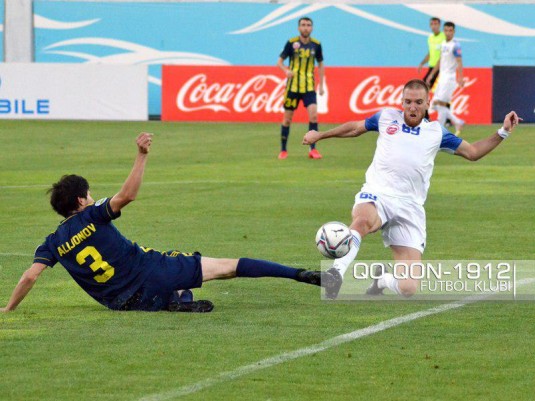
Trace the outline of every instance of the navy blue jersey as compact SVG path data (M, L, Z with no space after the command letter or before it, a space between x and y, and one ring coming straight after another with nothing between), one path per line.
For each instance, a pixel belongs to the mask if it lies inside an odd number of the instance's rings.
M145 249L125 238L110 221L120 216L120 212L115 214L109 205L110 199L106 198L63 220L54 233L50 234L35 252L34 263L42 263L52 268L57 262L63 265L76 282L91 296L102 304L113 308L130 297L133 293L137 291L157 266L163 266L174 263L175 257L149 249Z

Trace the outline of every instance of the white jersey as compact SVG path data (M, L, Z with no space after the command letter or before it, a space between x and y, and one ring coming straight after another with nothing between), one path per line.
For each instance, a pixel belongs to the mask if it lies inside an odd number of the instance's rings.
M461 57L461 48L460 44L457 40L453 39L449 41L443 41L441 46L440 67L440 76L448 76L448 78L455 77L456 73L457 65L457 57Z
M418 127L410 127L404 124L403 111L387 108L364 120L367 131L378 131L379 135L373 160L366 173L366 182L362 191L378 192L382 194L405 199L423 205L426 199L434 164L434 160L439 150L454 153L463 140L455 136L437 122L430 122L424 118Z

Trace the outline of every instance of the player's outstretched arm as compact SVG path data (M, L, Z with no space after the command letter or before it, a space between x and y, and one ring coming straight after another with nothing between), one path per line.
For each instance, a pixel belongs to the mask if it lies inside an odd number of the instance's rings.
M335 137L340 138L356 137L368 131L365 126L365 119L360 121L352 122L348 122L330 130L324 132L320 132L312 130L306 133L301 144L306 145L310 145L324 139Z
M134 201L141 185L146 163L146 162L152 141L153 134L149 133L140 133L136 140L138 151L133 167L129 175L125 181L120 191L115 195L114 195L110 201L110 206L114 213L118 213L122 208L131 202Z
M24 272L14 290L5 308L0 308L0 312L7 312L15 310L32 288L40 274L45 270L47 266L43 264L39 263L34 263L29 269Z
M461 156L470 161L477 161L489 153L494 149L506 138L510 135L513 130L522 120L513 110L505 116L503 126L496 133L480 141L471 144L463 140L454 154Z

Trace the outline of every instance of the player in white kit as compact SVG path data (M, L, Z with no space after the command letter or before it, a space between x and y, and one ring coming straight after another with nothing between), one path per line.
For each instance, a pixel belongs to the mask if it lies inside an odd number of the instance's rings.
M366 173L366 182L355 198L350 228L353 236L353 245L347 255L335 261L331 273L339 278L339 285L326 292L326 297L335 299L338 295L344 274L352 261L356 258L362 239L367 235L382 229L384 245L391 248L395 262L409 264L420 262L426 243L426 220L423 206L427 196L436 154L441 151L461 156L470 161L478 160L498 146L521 120L514 111L506 115L502 128L492 135L472 144L452 134L438 122L430 122L423 117L429 106L429 88L422 80L411 80L403 87L402 110L387 108L364 120L347 123L325 132L309 131L303 138L303 145L309 145L321 140L334 137L342 138L357 137L369 131L378 131L377 145L373 160ZM392 273L382 272L381 278L374 280L367 293L371 295L381 294L385 287L401 295L410 296L417 292L420 280L409 278L397 280ZM415 267L413 276L418 277L421 272Z
M445 22L443 29L446 39L441 46L441 55L439 60L427 78L426 83L429 85L433 76L440 70L440 74L432 103L432 108L438 111L438 120L442 126L449 119L455 127L456 131L456 135L459 135L464 124L463 120L454 115L452 111L448 108L448 104L451 102L453 93L458 85L461 89L464 85L463 74L462 54L460 43L454 39L455 29L454 23L450 22Z

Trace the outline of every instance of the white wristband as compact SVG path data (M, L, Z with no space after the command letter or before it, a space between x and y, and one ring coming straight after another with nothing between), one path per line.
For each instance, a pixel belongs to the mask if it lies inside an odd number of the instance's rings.
M508 131L502 126L497 132L498 135L503 139L507 139L511 132Z

